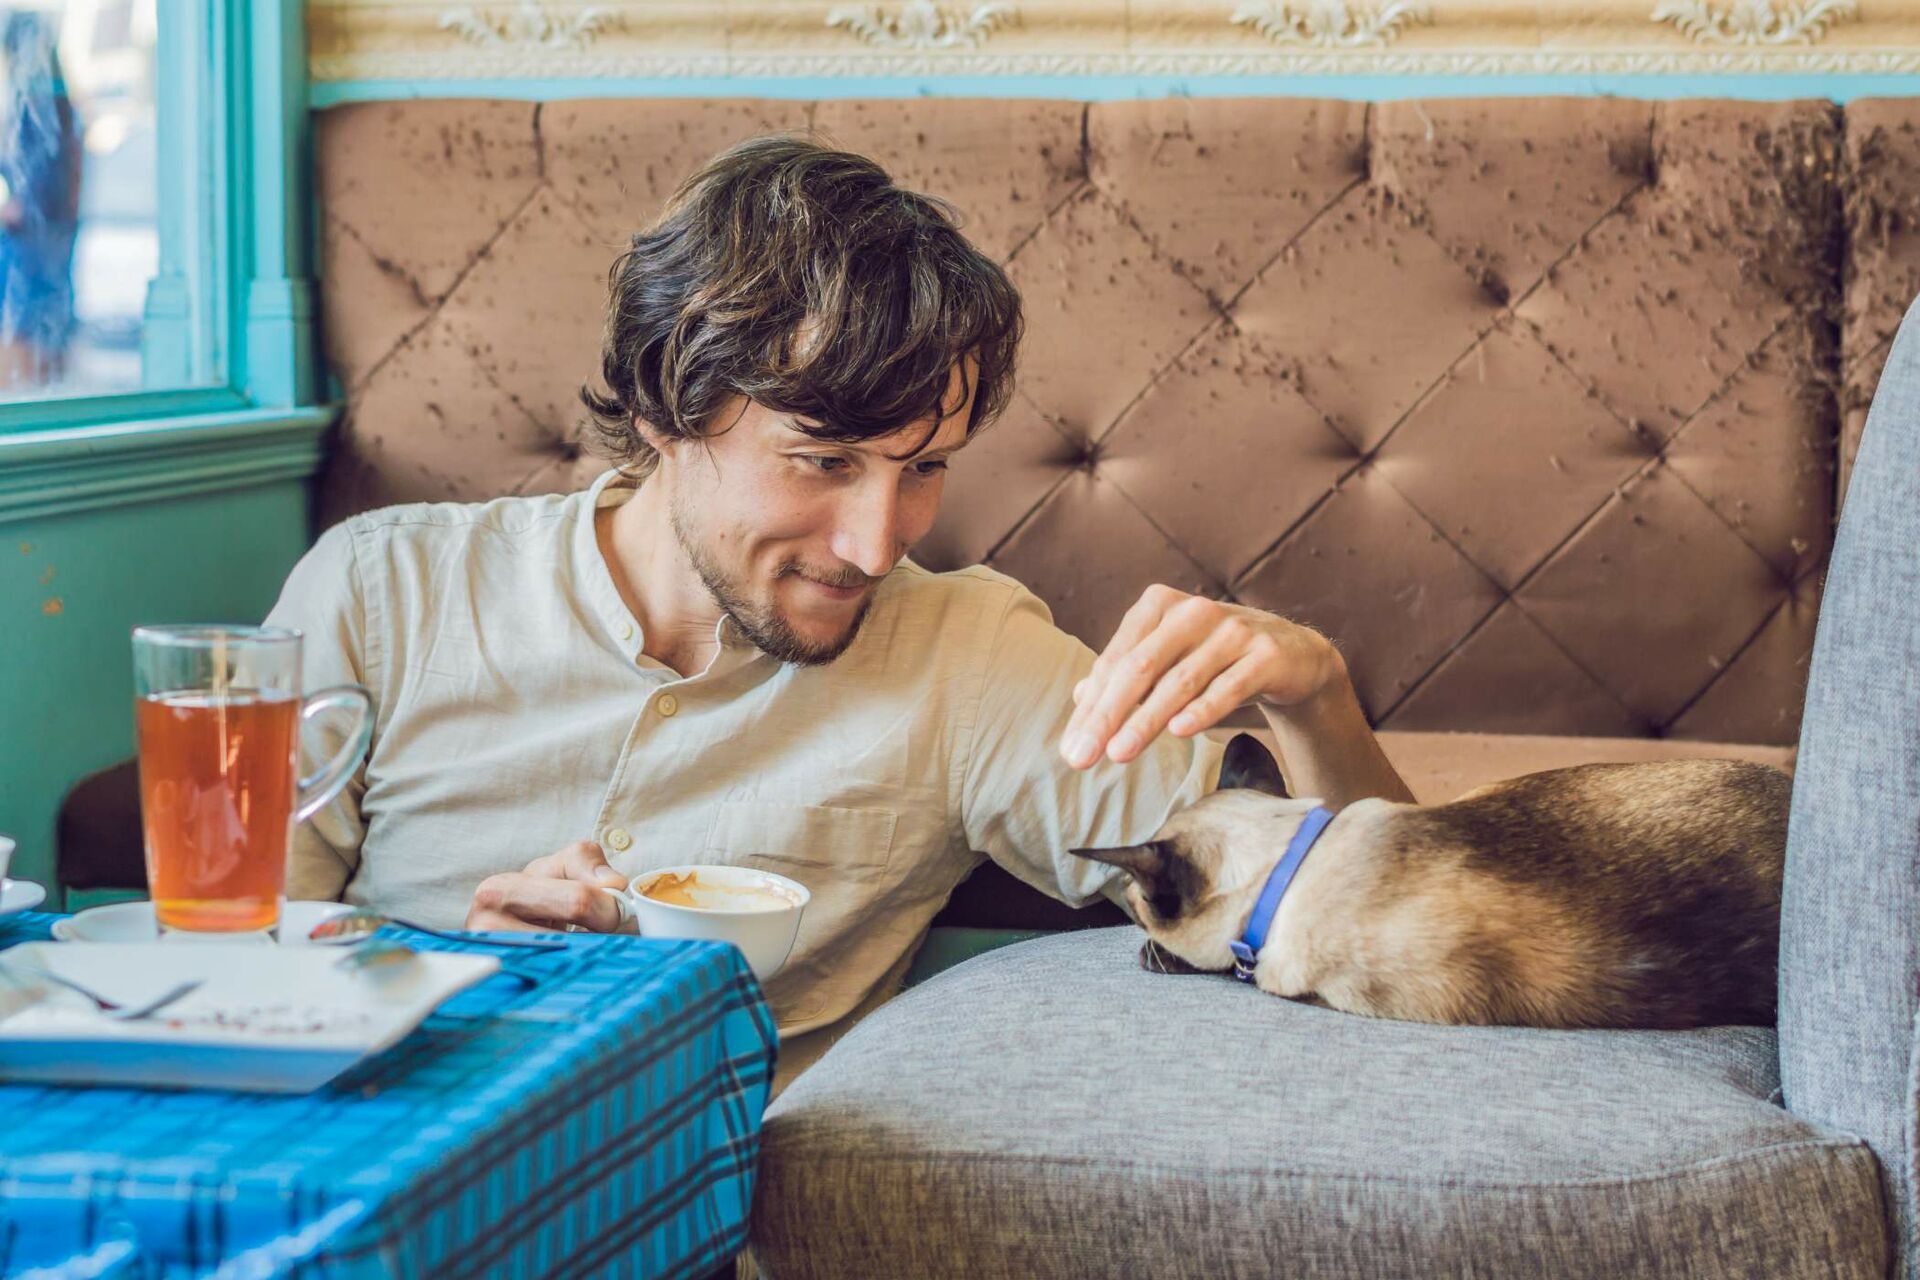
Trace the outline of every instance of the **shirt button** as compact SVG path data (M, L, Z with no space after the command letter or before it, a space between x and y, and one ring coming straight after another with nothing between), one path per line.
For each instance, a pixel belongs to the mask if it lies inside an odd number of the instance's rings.
M670 693L660 695L656 702L656 709L662 717L670 717L676 714L678 707L677 697Z
M617 852L624 852L632 845L632 839L630 835L625 829L616 827L608 830L605 836L605 842L607 846Z
M616 629L616 633L619 639L623 641L629 641L632 637L633 633L633 629L630 623L623 621L618 624Z

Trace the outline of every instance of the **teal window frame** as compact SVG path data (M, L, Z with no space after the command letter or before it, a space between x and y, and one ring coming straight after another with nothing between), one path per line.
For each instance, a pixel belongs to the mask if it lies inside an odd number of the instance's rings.
M205 338L191 332L186 277L166 278L170 259L198 252L201 270L218 263L210 293L212 354L220 377L213 385L0 402L0 468L10 443L48 442L48 432L82 445L91 428L111 428L116 437L135 427L212 427L227 421L261 422L274 409L308 408L315 405L317 360L310 213L310 139L303 0L165 0L160 50L167 71L157 79L161 120L195 120L211 112L210 154L201 165L195 139L164 138L160 182L175 180L180 163L195 171L200 181L162 194L163 274L150 297L142 360L188 365L189 346ZM312 412L289 416L307 425L319 425Z

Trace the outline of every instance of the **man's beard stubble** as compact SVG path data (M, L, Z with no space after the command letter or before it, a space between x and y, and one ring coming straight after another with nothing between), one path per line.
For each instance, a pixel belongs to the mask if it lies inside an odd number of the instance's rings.
M798 666L824 665L838 659L855 640L871 606L874 596L870 591L842 636L826 644L815 644L802 639L773 607L757 608L747 600L734 579L730 578L692 537L678 502L670 504L670 524L678 543L717 604L754 646L780 662ZM863 574L848 582L821 578L830 585L855 586L869 581ZM795 561L782 564L775 577L798 573L800 567Z

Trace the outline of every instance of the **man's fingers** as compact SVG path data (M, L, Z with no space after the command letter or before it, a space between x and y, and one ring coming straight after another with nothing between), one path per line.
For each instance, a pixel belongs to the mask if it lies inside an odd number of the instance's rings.
M1184 594L1172 588L1157 584L1148 587L1125 615L1105 648L1095 662L1095 671L1104 674L1112 665L1115 659L1131 650L1158 627L1168 612L1185 598Z
M598 932L614 932L622 922L618 905L610 895L586 882L522 873L512 873L490 877L477 888L468 919L482 914L522 922L517 925L503 924L498 927L563 929L571 923Z
M1174 716L1175 732L1183 735L1197 732L1216 723L1238 707L1251 700L1259 685L1263 660L1259 655L1249 653L1213 678L1205 690Z
M512 913L508 906L514 899L514 888L511 882L525 877L523 872L507 875L494 876L484 880L476 890L463 925L467 930L486 931L496 930L513 931L547 930L551 927L543 921L522 918Z
M1116 725L1145 695L1164 668L1176 655L1171 652L1178 639L1170 619L1115 661L1104 677L1092 679L1063 737L1062 752L1073 767L1089 766L1105 749Z
M462 927L469 931L554 931L545 925L537 925L503 913L471 908Z
M535 859L526 866L524 874L543 878L576 880L590 884L601 883L612 885L625 883L625 878L609 866L601 847L596 842L580 839L551 854Z
M529 862L524 871L491 876L476 889L465 924L474 930L562 930L572 924L601 933L618 930L622 918L617 904L596 886L621 887L627 878L609 866L599 844L582 839Z
M1092 670L1082 682L1086 689L1076 700L1082 704L1104 687L1122 658L1157 628L1169 609L1185 598L1178 590L1156 584L1144 591L1122 618L1106 646L1092 661Z
M1159 626L1119 660L1104 685L1083 701L1062 745L1068 762L1079 768L1089 764L1108 748L1111 738L1160 680L1183 657L1227 629L1214 627L1218 603L1192 596L1166 612Z
M591 883L624 884L626 878L611 867L600 845L593 841L581 840L568 845L560 851L569 878Z
M1217 631L1191 653L1178 661L1162 675L1145 698L1112 736L1107 747L1109 758L1121 763L1131 761L1161 732L1176 715L1187 709L1206 691L1217 676L1234 664L1239 655L1231 639Z

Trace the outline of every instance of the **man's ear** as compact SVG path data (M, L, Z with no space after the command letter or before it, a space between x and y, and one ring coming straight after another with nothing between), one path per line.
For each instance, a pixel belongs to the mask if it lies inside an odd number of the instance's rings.
M636 413L631 419L632 428L648 446L658 453L668 450L675 440L660 431L650 422Z
M1218 789L1236 788L1257 790L1279 798L1292 798L1273 756L1261 742L1250 734L1239 733L1231 740L1226 750L1218 782Z

